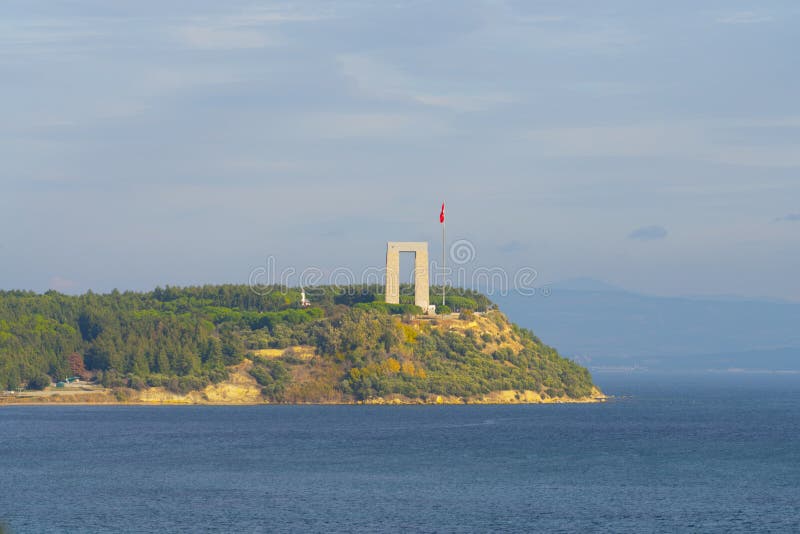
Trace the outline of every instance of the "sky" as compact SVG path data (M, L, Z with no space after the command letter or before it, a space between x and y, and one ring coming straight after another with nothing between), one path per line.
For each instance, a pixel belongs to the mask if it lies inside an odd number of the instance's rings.
M440 204L446 200L448 250L456 241L470 248L462 266L534 272L537 285L584 276L645 293L664 295L736 295L800 300L800 63L800 5L795 1L473 1L319 2L3 0L0 13L0 288L79 292L225 282L245 283L272 262L278 269L334 271L384 266L386 241L430 241L432 258L441 254Z

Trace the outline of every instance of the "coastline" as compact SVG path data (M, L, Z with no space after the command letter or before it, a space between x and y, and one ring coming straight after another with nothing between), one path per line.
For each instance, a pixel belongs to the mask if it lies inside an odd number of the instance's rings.
M133 390L99 390L83 393L57 393L0 397L0 408L10 406L267 406L302 406L306 405L327 406L360 405L369 406L390 405L394 406L429 405L503 405L526 404L590 404L607 402L610 398L595 387L592 395L580 398L558 397L548 397L537 392L508 390L497 391L481 396L466 398L451 396L437 396L424 399L413 399L395 395L373 398L360 401L350 400L316 400L304 402L270 402L265 399L249 398L219 400L211 400L202 392L194 391L185 395L169 394L159 391L154 395L146 395L142 398L137 396ZM120 398L121 394L130 397Z

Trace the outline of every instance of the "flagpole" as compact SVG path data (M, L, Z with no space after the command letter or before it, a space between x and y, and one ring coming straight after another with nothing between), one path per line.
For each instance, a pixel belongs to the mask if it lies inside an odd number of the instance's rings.
M443 270L442 281L442 306L445 306L446 275L446 229L446 218L442 222L442 266Z

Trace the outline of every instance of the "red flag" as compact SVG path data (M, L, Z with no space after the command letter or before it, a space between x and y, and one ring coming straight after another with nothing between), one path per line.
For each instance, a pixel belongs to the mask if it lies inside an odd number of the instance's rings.
M440 215L439 217L440 223L444 223L445 219L445 205L443 202L442 205Z

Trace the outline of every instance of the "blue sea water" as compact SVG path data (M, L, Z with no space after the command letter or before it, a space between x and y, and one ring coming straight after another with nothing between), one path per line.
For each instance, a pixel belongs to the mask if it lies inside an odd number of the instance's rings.
M417 531L422 532L709 532L800 532L800 376L645 375L596 375L599 384L619 399L598 405L460 406L57 407L7 407L0 409L0 518L12 532L353 532Z

